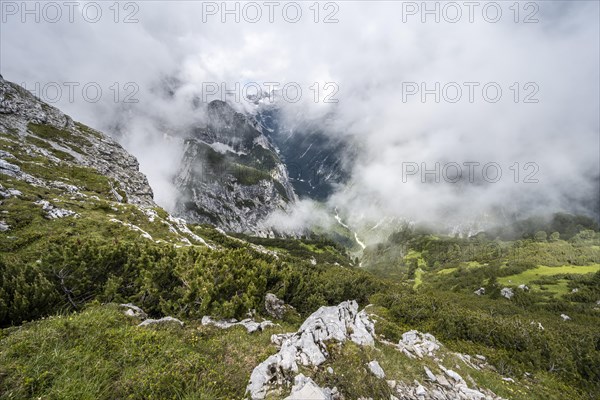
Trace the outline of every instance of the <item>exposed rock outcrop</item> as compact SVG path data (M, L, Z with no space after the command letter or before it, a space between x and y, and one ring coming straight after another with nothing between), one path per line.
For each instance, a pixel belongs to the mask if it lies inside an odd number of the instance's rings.
M228 104L222 101L213 101L207 105L207 120L205 125L194 128L184 144L184 153L179 172L174 181L180 193L174 213L191 222L212 224L227 231L248 232L264 236L270 232L268 228L263 228L261 223L275 210L284 209L297 198L288 177L287 170L276 150L262 131L262 127L250 116L237 112Z
M514 295L513 289L506 287L502 289L501 290L501 296L502 296L510 300Z
M268 315L274 318L278 319L282 319L288 311L293 311L294 309L291 305L286 305L284 301L279 299L275 295L271 293L267 293L265 297L265 309Z
M298 331L294 333L272 336L272 341L280 346L279 352L271 356L255 368L252 373L247 387L247 391L252 399L264 399L272 385L280 385L291 380L291 375L298 372L299 365L308 366L317 366L325 362L329 354L325 345L326 341L344 342L350 340L360 345L374 345L374 325L364 310L358 312L358 304L354 301L346 301L337 306L331 307L322 307L306 319Z
M35 203L36 205L40 205L45 213L46 218L51 219L56 219L63 218L71 216L78 216L75 212L66 209L62 209L51 204L45 200L40 200Z
M337 389L321 388L309 377L307 377L302 374L298 374L294 379L294 385L292 388L291 394L283 400L335 400L339 398L337 394Z
M267 320L261 322L257 322L249 318L238 322L236 319L224 320L216 320L208 316L204 316L201 321L201 324L205 326L210 325L223 329L227 329L236 326L242 326L250 333L261 331L270 326L275 326L272 322Z
M424 334L416 330L412 330L402 334L402 338L396 346L401 351L410 358L422 358L425 356L433 357L436 351L440 349L440 344L433 335L426 333Z
M126 308L125 315L138 318L145 319L147 318L147 314L140 308L130 303L126 303L128 304L120 304L120 307Z
M109 137L84 125L77 123L59 110L41 101L20 86L0 78L0 133L6 134L5 139L22 145L26 145L31 154L39 154L56 161L68 162L64 159L59 160L51 154L53 149L69 156L69 163L80 166L94 168L101 174L114 179L118 187L113 191L125 201L134 204L146 206L156 206L153 200L153 194L146 177L139 170L139 165L136 158L123 149L120 145ZM49 182L35 178L23 173L18 166L6 160L11 155L5 152L0 155L0 172L42 186L48 186ZM116 192L125 193L125 198Z
M143 327L152 325L173 324L171 323L178 324L183 327L184 323L178 319L175 318L170 316L168 316L158 319L147 319L140 323L138 326Z

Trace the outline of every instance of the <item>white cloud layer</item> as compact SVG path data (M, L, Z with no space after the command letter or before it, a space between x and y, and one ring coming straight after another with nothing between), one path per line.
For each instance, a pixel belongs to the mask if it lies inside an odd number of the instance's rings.
M69 23L65 14L59 23L35 22L30 15L25 23L4 4L1 32L0 69L5 78L32 87L37 82L98 82L104 94L97 103L86 102L78 90L72 103L65 92L56 105L79 120L111 132L120 132L124 146L137 156L155 191L158 202L169 208L174 202L171 178L178 166L180 146L176 133L201 117L191 104L206 82L226 82L229 89L237 82L297 82L303 90L302 101L289 107L292 112L315 118L334 110L337 124L332 134L350 135L363 149L353 168L352 185L337 192L330 201L350 220L390 215L429 220L461 220L476 217L498 206L524 213L564 209L582 211L578 201L598 192L600 139L599 104L599 2L534 2L539 9L521 7L517 24L511 2L499 2L503 14L498 23L487 22L482 13L485 2L473 12L474 23L468 21L468 7L457 1L463 15L457 23L445 22L456 15L448 8L438 24L430 14L422 24L420 14L410 15L408 2L337 1L336 24L315 23L311 3L302 3L302 17L298 23L285 22L280 10L286 2L274 11L274 23L268 23L266 3L257 2L264 14L260 23L234 22L232 14L224 24L219 15L206 15L206 2L147 1L137 3L136 24L115 23L108 3L102 3L103 16L98 23L88 23L78 14L85 2L75 12L75 23ZM444 182L442 167L477 161L476 182L470 185L465 175L459 184ZM339 87L336 106L315 102L309 87L315 82L335 82ZM452 83L437 104L432 93L422 103L420 95L405 96L412 82L432 88ZM138 104L115 103L110 87L118 81L122 98L126 81L136 83ZM440 163L440 184L423 183L418 175L402 176L415 165L431 168ZM481 174L481 166L493 162L500 166L503 175L497 183L486 183ZM502 89L501 99L494 104L483 98L482 87L491 81ZM160 85L166 78L177 82L169 96ZM336 10L320 2L319 20ZM457 85L463 90L461 101L450 103ZM471 104L465 82L477 83ZM536 169L537 183L524 183L525 176ZM539 23L523 23L523 19L533 11ZM303 202L294 217L311 214ZM535 88L537 103L522 102ZM514 103L515 81L519 88L519 102ZM518 184L515 179L514 163L519 162ZM121 9L119 19L123 19L132 9ZM587 204L588 210L599 207L597 202ZM485 17L495 16L492 8Z

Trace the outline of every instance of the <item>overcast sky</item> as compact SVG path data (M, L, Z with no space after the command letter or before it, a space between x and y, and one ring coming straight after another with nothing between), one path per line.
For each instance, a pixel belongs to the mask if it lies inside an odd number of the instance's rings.
M357 1L347 2L281 2L271 10L265 3L228 3L228 8L240 13L223 14L221 3L158 1L120 3L118 15L112 1L73 8L73 22L69 21L69 8L59 1L60 17L54 7L38 3L40 22L35 21L36 15L24 13L21 2L2 2L0 70L4 78L34 89L36 83L48 90L41 97L54 97L52 81L64 88L54 104L76 119L111 133L119 126L124 146L137 157L155 190L157 201L169 209L174 199L170 179L178 164L179 142L165 137L201 117L193 108L191 99L213 82L235 89L235 83L295 82L303 94L298 103L287 102L286 107L292 113L302 112L307 118L317 118L327 112L335 112L336 124L331 134L348 135L360 144L361 154L353 168L352 186L340 189L329 201L350 219L377 219L386 214L429 220L475 218L498 204L524 213L577 208L577 200L598 192L600 141L599 104L599 3L595 1L556 1L522 2L515 8L513 2L479 3L470 9L464 2L427 2L429 9L439 8L439 18L420 9L422 2ZM439 184L421 182L422 166L434 170L440 162ZM94 99L96 86L103 90L97 102L86 101L82 88L88 83L88 100ZM323 102L336 86L337 105ZM78 82L71 100L65 82ZM457 164L462 168L463 177L453 184ZM165 94L165 82L172 82L173 96ZM320 87L318 102L314 103L314 83ZM472 166L473 182L469 182L469 161ZM336 84L325 91L327 81ZM422 98L422 88L431 91ZM35 2L27 3L35 11Z

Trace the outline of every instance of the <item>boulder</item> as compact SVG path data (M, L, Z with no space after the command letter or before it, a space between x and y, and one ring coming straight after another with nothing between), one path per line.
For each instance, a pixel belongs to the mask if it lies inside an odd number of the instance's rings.
M374 360L370 362L369 361L368 366L369 370L377 377L380 379L384 379L385 377L385 373L384 371L378 362L379 361Z
M402 338L396 346L401 351L410 358L421 358L425 356L433 357L436 351L440 348L440 344L433 335L426 333L424 334L416 330L413 330L403 333Z
M285 315L288 310L293 310L293 307L285 304L285 302L273 294L267 293L265 297L265 309L268 315L274 318L278 319L282 319Z
M120 307L126 308L125 315L132 317L136 317L138 318L145 319L147 318L147 314L140 308L130 303L126 303L128 304L120 304Z
M354 301L346 301L337 306L320 308L314 313L308 317L296 333L277 335L272 335L272 341L281 347L279 352L269 357L255 368L252 373L246 390L252 399L264 399L272 384L280 385L290 380L289 373L298 373L299 365L308 366L318 366L325 362L329 355L325 342L330 341L342 343L349 339L360 345L374 345L374 325L364 310L358 312L358 304Z
M511 299L514 295L513 289L506 287L501 290L501 295L506 298L509 299Z
M483 287L481 287L475 291L474 290L474 294L478 295L479 296L484 295L485 293L485 288Z

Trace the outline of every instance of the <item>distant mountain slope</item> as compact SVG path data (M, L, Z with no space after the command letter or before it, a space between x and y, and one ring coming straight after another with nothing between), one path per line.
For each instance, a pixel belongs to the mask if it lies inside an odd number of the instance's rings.
M281 109L275 106L266 105L258 108L256 117L265 128L265 132L279 150L281 156L290 174L290 180L299 197L309 198L319 201L325 200L334 192L336 185L347 183L350 177L350 171L345 161L352 158L355 151L351 142L341 137L336 137L325 132L323 127L306 121L286 122L283 117Z
M247 232L258 234L266 233L260 224L270 213L278 209L283 209L295 201L297 197L289 180L286 167L281 161L275 148L263 133L258 123L249 116L237 112L227 103L220 101L213 101L207 105L207 124L193 128L189 138L185 140L184 153L180 170L175 179L180 195L175 210L175 214L195 223L209 223L228 231Z

